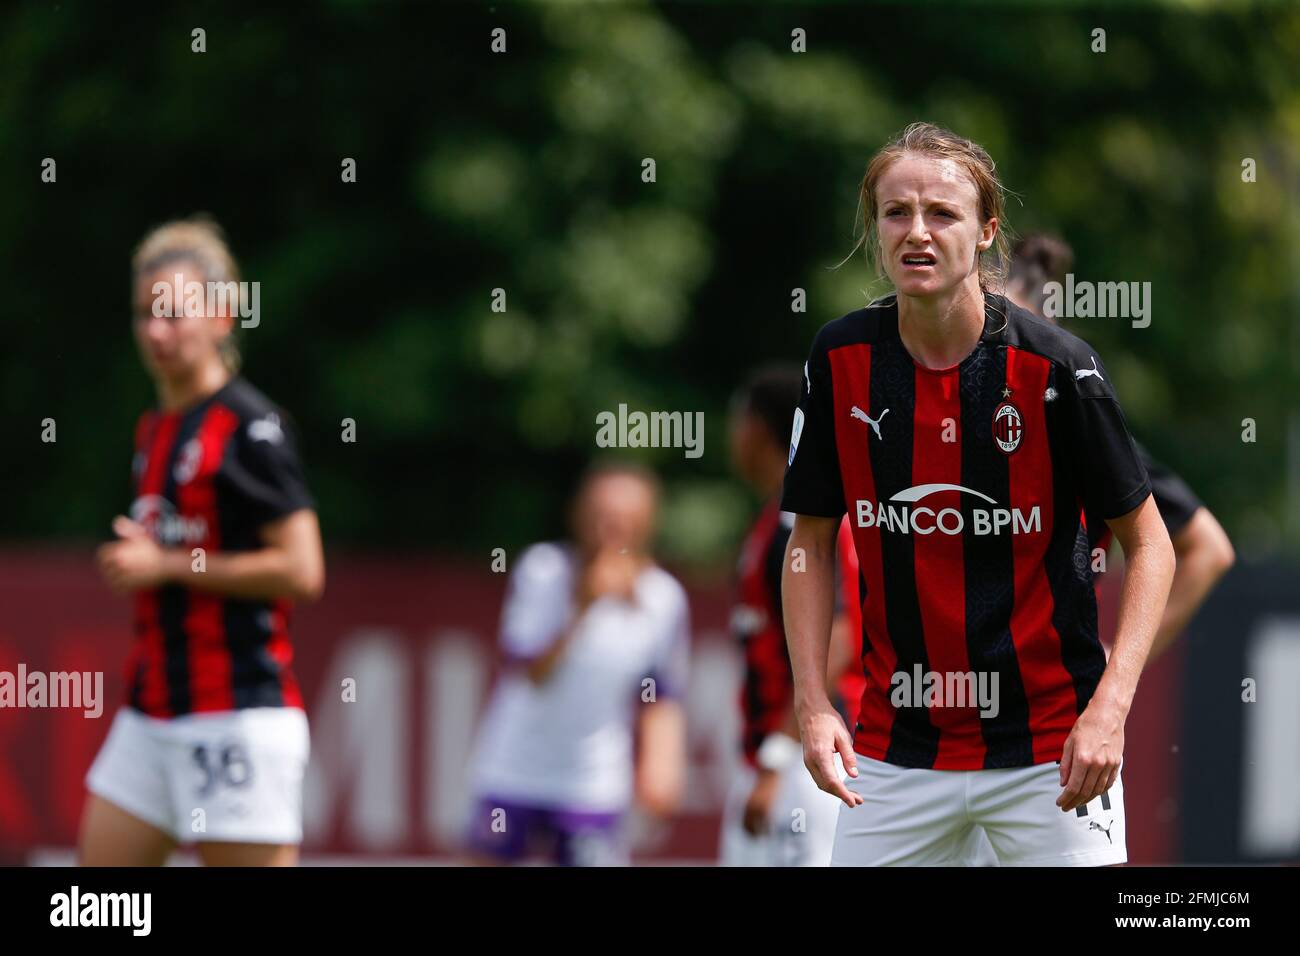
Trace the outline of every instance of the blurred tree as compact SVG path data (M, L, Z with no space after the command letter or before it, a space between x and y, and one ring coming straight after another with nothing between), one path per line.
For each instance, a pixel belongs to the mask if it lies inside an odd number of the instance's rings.
M704 456L657 448L642 454L669 482L664 544L676 559L712 565L728 555L749 507L728 474L725 421L727 396L753 364L779 358L801 363L816 328L885 289L853 251L858 182L870 153L906 122L927 117L986 144L1012 190L1011 227L1054 229L1075 244L1079 279L1152 282L1154 317L1146 330L1116 319L1077 320L1071 327L1107 356L1135 432L1194 485L1246 548L1297 547L1300 503L1286 510L1288 432L1293 475L1300 475L1295 365L1300 357L1300 160L1300 10L1276 5L1012 6L580 4L461 6L338 3L316 10L24 5L0 14L0 170L9 186L0 213L0 272L9 295L2 377L5 512L0 538L94 539L127 503L130 426L152 397L129 336L128 254L150 224L203 209L225 224L248 279L262 282L262 325L243 334L247 375L295 415L331 544L486 551L561 531L564 500L580 467L595 454L595 414L618 407L705 412ZM41 419L58 421L58 444L39 442ZM358 421L357 444L339 441L343 417ZM44 157L58 161L58 183L39 181ZM207 53L190 52L194 27L207 30ZM1258 422L1258 443L1240 442L1245 417ZM357 183L340 181L344 157L357 160ZM806 30L808 53L790 52L794 28ZM807 290L807 312L791 312L792 289ZM1091 31L1107 30L1107 52L1091 52ZM493 28L506 30L507 52L490 51ZM1242 182L1242 159L1257 161L1256 182ZM505 290L506 311L492 310L494 289Z

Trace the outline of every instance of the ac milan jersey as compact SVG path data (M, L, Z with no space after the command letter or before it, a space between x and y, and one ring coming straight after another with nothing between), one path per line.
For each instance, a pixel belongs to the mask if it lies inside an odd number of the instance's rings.
M746 761L755 766L758 749L767 735L781 729L793 700L793 680L783 624L780 588L785 552L792 526L792 515L782 512L774 499L763 510L743 542L738 569L738 603L732 612L731 631L741 644L745 667L741 692L742 728L742 748Z
M1065 739L1095 690L1106 663L1099 637L1083 508L1107 520L1130 512L1150 495L1150 481L1129 433L1106 370L1087 343L997 296L988 296L983 336L967 359L945 370L918 366L901 342L894 299L851 313L821 329L809 356L804 393L796 416L781 508L801 514L836 517L848 511L863 587L864 690L855 735L856 751L907 768L970 769L1027 766L1060 759Z
M212 395L183 412L146 412L137 423L133 472L136 494L130 513L163 547L211 553L251 550L262 546L258 530L270 521L311 505L291 429L280 411L243 379L234 378ZM135 644L126 669L127 705L153 717L171 717L188 713L268 706L303 706L291 666L292 652L288 635L289 601L239 599L172 584L135 594Z

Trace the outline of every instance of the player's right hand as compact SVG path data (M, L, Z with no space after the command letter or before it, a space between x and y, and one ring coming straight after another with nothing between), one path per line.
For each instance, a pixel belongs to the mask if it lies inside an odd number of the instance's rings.
M852 777L857 777L856 757L852 745L852 738L838 712L825 700L799 715L799 726L804 755L804 764L820 789L837 797L851 808L864 803L864 798L849 789L842 781L836 769L834 755L838 752L846 772Z

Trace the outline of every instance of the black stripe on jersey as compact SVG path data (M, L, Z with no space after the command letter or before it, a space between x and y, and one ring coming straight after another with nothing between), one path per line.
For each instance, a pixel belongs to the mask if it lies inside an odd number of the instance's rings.
M867 664L867 657L872 649L865 624L865 613L861 617L862 622L857 636L860 642L860 653L859 657L860 673L864 675L869 674L870 670ZM867 598L867 584L864 572L859 564L858 575L858 611L860 614ZM859 716L852 731L855 739L862 730L863 726L860 716L861 712L861 699L844 702L858 709Z
M268 602L228 599L223 603L223 622L231 660L234 707L239 708L285 705L279 679L281 668L271 656L268 647L272 632L269 617L272 611Z
M1011 633L1011 613L1014 603L1014 572L1013 535L1009 534L976 536L963 535L964 555L966 641L970 668L977 673L1000 673L998 715L979 720L986 746L985 769L1032 765L1033 761L1028 702ZM1009 458L997 450L992 435L994 410L1003 400L1002 391L1006 383L1006 347L982 347L978 359L962 368L959 388L961 399L961 484L996 499L998 507L1011 507ZM993 507L973 496L962 493L962 513L966 528L973 528L975 507Z
M865 422L859 432L869 448L878 509L884 513L893 494L912 486L915 400L915 365L896 332L871 347L870 392L870 416L877 418L888 408L890 421L904 425L884 432L888 439L878 440ZM879 534L887 633L897 655L896 672L911 676L919 663L924 674L929 671L916 579L913 535L883 531ZM929 710L923 707L896 707L886 762L909 767L932 767L938 752L939 731L930 720Z
M1061 641L1062 663L1071 676L1076 695L1077 712L1082 713L1105 669L1105 655L1099 640L1097 624L1098 617L1091 565L1090 531L1085 529L1079 519L1081 504L1066 481L1054 481L1053 531L1043 560L1053 598L1052 624ZM1046 407L1046 419L1053 473L1058 476L1070 475L1072 449L1061 447L1062 441L1051 442L1051 437L1067 434L1054 420L1059 403L1049 403ZM1048 385L1054 387L1059 367L1054 362L1049 370Z
M168 706L172 714L185 714L191 711L191 694L188 637L184 622L189 608L188 590L178 585L168 585L158 590L158 623L163 635L164 667L168 697ZM162 496L174 506L178 500L175 475L175 464L181 450L196 436L205 416L209 403L205 401L182 418L172 445L168 452Z

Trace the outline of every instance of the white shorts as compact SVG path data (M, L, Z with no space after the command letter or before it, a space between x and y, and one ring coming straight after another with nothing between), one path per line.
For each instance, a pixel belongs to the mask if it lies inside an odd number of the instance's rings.
M185 843L220 842L299 844L302 839L302 802L303 780L310 750L307 717L300 708L269 707L191 714L169 719L156 719L124 706L116 715L108 735L85 779L88 791Z
M1060 793L1059 765L1054 762L1021 768L960 771L904 768L857 755L858 778L845 778L846 785L866 801L856 808L841 807L835 837L832 866L875 865L934 866L977 865L985 835L1000 866L1102 866L1127 862L1122 773L1108 792L1076 811L1062 812L1055 802Z

